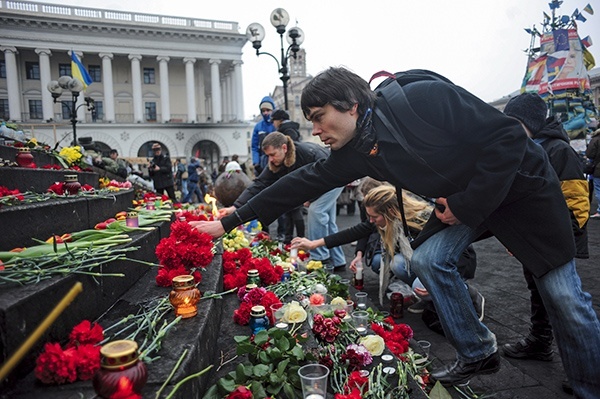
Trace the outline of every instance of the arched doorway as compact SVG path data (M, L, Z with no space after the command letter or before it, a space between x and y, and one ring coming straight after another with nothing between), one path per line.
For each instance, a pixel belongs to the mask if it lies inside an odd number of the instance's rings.
M217 144L212 141L208 140L203 140L196 143L193 147L191 156L201 159L204 159L206 169L207 169L211 174L213 170L217 170L219 165L221 154L220 148Z
M153 158L154 155L151 147L154 143L158 143L161 145L163 154L168 157L170 156L170 152L168 148L164 143L157 141L148 141L141 146L138 151L137 157L149 158Z

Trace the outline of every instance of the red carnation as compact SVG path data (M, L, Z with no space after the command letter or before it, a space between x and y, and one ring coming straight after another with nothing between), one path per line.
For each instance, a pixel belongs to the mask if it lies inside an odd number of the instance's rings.
M63 351L59 343L46 343L44 347L44 352L37 358L35 372L36 377L45 384L56 384L71 383L75 381L77 377L75 359L74 354L75 348L71 348Z
M77 378L84 381L92 379L93 376L100 367L100 346L96 346L87 344L89 345L82 345L77 348L75 356L76 360Z
M71 345L79 345L92 344L92 345L100 343L104 338L103 328L97 323L92 324L89 320L84 320L73 328L71 332L69 337Z
M63 195L64 193L64 183L60 182L56 182L50 186L47 191L50 192L52 192L58 195Z

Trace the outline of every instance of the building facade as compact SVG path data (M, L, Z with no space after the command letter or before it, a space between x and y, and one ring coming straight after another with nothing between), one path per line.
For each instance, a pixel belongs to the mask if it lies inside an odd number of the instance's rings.
M52 145L60 141L68 145L76 127L77 137L89 137L103 149L116 148L123 157L149 157L152 142L160 142L171 158L197 156L206 159L209 165L217 165L222 157L238 154L243 161L248 155L248 142L252 124L243 121L242 49L247 39L239 30L237 22L209 20L67 6L33 2L0 0L0 119L15 121L39 140ZM71 122L72 100L70 93L65 93L55 102L46 85L64 75L71 75L71 51L75 53L89 72L93 82L77 98L76 123ZM94 99L95 109L90 113L85 105L85 96Z

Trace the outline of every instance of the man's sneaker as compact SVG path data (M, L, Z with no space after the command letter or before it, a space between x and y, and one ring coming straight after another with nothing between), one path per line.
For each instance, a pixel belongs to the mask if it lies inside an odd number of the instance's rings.
M419 314L423 313L425 308L427 307L427 301L419 299L415 303L411 305L407 308L408 312Z
M502 348L505 356L518 359L531 359L545 361L551 361L553 357L553 352L551 347L551 343L545 342L531 336L527 336L527 337L512 344L504 344Z

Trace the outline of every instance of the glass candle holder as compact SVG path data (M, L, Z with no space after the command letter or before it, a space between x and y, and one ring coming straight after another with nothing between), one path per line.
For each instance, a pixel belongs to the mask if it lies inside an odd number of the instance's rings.
M146 209L149 210L154 210L156 209L155 204L155 198L148 198L148 199L146 203Z
M145 364L139 360L137 351L138 347L136 341L126 340L117 340L106 344L100 349L101 357L101 367L95 374L93 378L93 387L98 396L104 399L115 398L141 398L142 390L147 380L147 370Z
M175 276L172 281L173 289L170 294L169 299L175 310L176 316L180 316L183 318L189 318L197 315L197 304L200 299L200 291L194 285L194 278L190 275Z
M249 324L253 335L263 330L267 330L270 326L269 319L267 316L265 307L260 305L256 305L251 308L251 311Z
M78 176L76 175L64 175L64 188L66 192L70 195L76 195L79 191L81 187L81 185L78 181Z
M257 269L249 269L247 273L247 279L246 283L249 284L255 284L259 287L261 282L260 278L259 273Z
M15 160L17 164L21 167L27 167L27 168L31 167L33 163L34 157L31 153L29 148L26 147L22 147L17 149L18 152Z
M139 227L139 225L138 212L132 211L126 213L126 226L129 227L135 228Z
M365 310L367 309L367 305L368 295L366 292L357 292L355 295L355 303L356 309L361 310Z

